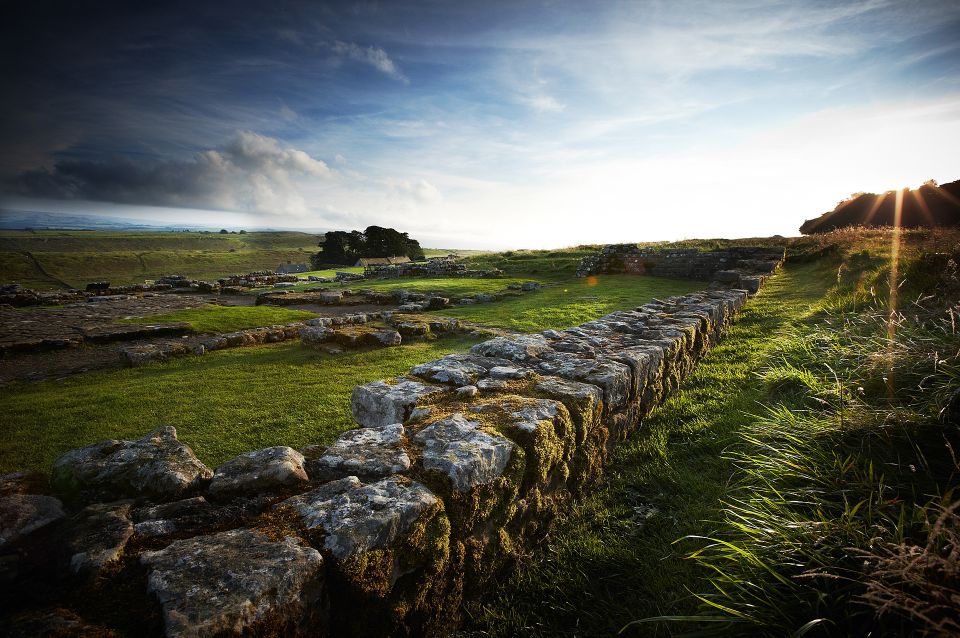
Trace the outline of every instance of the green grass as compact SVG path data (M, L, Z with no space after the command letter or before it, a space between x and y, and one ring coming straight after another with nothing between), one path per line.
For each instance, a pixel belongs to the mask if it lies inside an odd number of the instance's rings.
M960 527L958 516L944 518L960 472L951 450L960 449L960 433L937 418L960 381L959 345L954 314L916 310L907 300L930 299L931 264L945 265L946 259L914 258L952 247L957 233L904 232L899 288L903 301L896 343L886 342L886 293L892 235L883 231L844 231L828 237L804 238L802 259L790 264L749 303L741 319L685 382L682 391L669 399L615 455L604 480L557 524L543 549L484 601L470 606L467 635L512 636L689 635L851 635L873 630L876 635L903 635L932 627L916 613L921 610L936 622L956 610L949 593L956 590L956 536L936 529L935 520ZM875 617L880 604L890 604L880 625ZM645 518L649 505L658 513Z
M138 368L77 375L61 381L16 384L0 389L0 409L4 415L4 434L0 443L0 472L19 470L49 471L54 460L69 449L108 438L131 439L162 425L177 426L178 434L207 465L215 466L242 452L274 445L297 447L331 442L340 432L355 426L350 414L350 395L355 385L408 372L412 366L447 354L466 350L479 339L471 337L457 337L393 348L328 355L291 343L225 350Z
M332 269L311 271L302 273L296 273L297 276L303 278L310 276L314 276L328 278L334 278L337 272L346 272L359 274L364 272L364 268L360 267L345 266ZM316 282L312 282L312 285L316 285Z
M701 591L710 571L685 559L684 547L673 544L678 538L711 530L703 521L718 520L732 465L722 452L738 439L740 430L765 396L764 384L754 373L775 352L782 331L810 319L815 305L828 291L834 271L817 264L788 267L751 300L740 320L686 381L682 392L667 400L631 439L619 448L603 482L581 503L572 508L550 535L547 546L483 603L472 608L469 630L479 635L610 636L637 618L696 613L699 604L689 591ZM644 521L635 508L653 504L660 512ZM653 635L658 628L646 626L632 628L637 635ZM680 627L660 628L660 636Z
M5 281L16 281L25 286L41 288L81 287L91 281L106 280L116 285L139 283L146 279L155 279L163 274L182 274L190 278L212 280L226 275L261 270L274 270L278 264L288 262L309 263L309 256L317 250L318 236L294 232L264 232L237 234L130 231L0 231L0 267Z
M580 278L570 277L542 289L494 303L477 304L436 311L436 314L460 318L478 323L525 332L534 332L549 329L564 329L596 318L616 310L633 308L655 297L661 298L702 289L707 285L703 282L631 275L603 275L595 278Z
M492 293L505 291L507 286L511 284L519 284L532 279L524 278L476 279L472 278L425 278L415 277L409 278L378 280L351 281L334 284L320 284L313 282L299 284L287 290L302 290L314 288L337 288L354 290L369 289L378 291L406 290L411 292L428 293L434 293L443 296L471 296L478 293ZM268 289L262 288L255 291L262 292Z
M318 316L313 312L268 306L224 306L210 305L199 308L184 309L160 315L154 315L123 320L119 323L132 323L147 324L189 322L194 333L225 333L251 328L303 321Z

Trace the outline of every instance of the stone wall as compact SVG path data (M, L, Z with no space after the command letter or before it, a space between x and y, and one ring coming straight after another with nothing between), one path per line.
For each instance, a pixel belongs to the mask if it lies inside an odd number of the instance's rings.
M490 339L461 354L418 365L405 376L355 387L350 408L359 428L345 432L333 443L296 450L280 446L244 454L212 470L199 461L168 426L135 441L108 441L72 451L56 461L49 491L40 479L12 475L0 479L0 580L11 592L2 600L11 623L0 631L35 633L60 629L182 636L246 634L324 636L447 635L457 623L461 600L481 594L543 537L556 514L597 479L611 450L642 423L722 337L748 298L744 290L709 290L649 303L562 331Z
M738 247L706 251L694 249L662 248L642 248L634 244L615 244L603 247L600 252L583 258L577 272L578 277L601 274L624 273L639 274L714 282L718 286L735 286L754 292L762 285L762 278L771 274L783 263L785 252L783 248L752 247Z

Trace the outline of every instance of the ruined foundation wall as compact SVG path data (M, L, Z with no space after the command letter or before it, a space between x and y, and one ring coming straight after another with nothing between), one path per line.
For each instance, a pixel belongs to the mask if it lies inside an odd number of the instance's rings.
M577 272L580 277L602 274L626 273L717 282L721 284L734 285L740 283L736 275L747 277L768 275L782 264L785 255L784 248L750 247L737 247L707 251L692 249L639 247L635 244L616 244L604 246L597 255L590 255L583 258Z
M210 471L166 427L136 442L106 442L70 452L56 462L53 477L56 496L41 495L25 477L3 477L0 508L16 525L5 525L0 547L4 582L15 584L17 594L7 599L13 624L44 622L83 628L137 629L172 636L254 633L269 635L442 635L450 632L464 598L478 596L543 537L555 515L599 476L611 450L673 392L727 330L748 299L745 290L709 290L649 303L562 331L492 339L474 346L469 354L452 355L414 367L407 376L356 387L350 407L360 428L343 433L334 444L295 450L281 446L247 453ZM127 605L136 618L118 619L82 602L109 596L119 590L140 602ZM52 587L31 590L39 577L69 584L69 595ZM62 560L33 564L40 554Z

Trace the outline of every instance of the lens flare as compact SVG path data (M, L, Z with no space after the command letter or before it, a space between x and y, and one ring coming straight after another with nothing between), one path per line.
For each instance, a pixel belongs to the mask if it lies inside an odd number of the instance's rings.
M894 213L894 222L891 237L891 262L889 284L887 334L887 349L888 373L886 379L888 398L893 399L894 383L894 353L896 337L898 296L899 286L899 259L901 243L901 225L904 191L899 189L896 194Z

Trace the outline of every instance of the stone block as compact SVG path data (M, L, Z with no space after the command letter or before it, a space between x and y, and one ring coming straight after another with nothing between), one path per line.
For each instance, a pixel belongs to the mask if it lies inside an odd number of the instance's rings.
M168 426L155 430L137 441L108 440L68 452L54 462L52 481L61 489L70 492L79 491L94 499L111 500L126 496L144 496L164 500L176 498L197 487L212 476L212 471L197 459L190 448L177 440L175 428Z
M448 390L442 387L402 378L391 384L381 380L358 386L354 389L351 399L351 411L356 422L361 426L379 428L398 423L405 423L417 404L436 399Z
M365 486L353 476L338 482L337 486L328 485L284 501L277 507L291 509L298 514L306 530L323 532L324 548L336 558L341 560L375 549L387 547L414 525L422 515L434 510L438 502L436 496L421 484L398 477L391 477Z
M215 471L208 487L208 491L211 496L222 498L235 494L257 494L292 487L307 481L308 477L304 467L305 459L300 453L287 446L277 446L242 454L218 467Z
M421 451L421 462L425 470L435 470L447 475L454 490L462 492L488 483L501 476L509 461L515 443L501 437L489 434L479 429L480 422L467 420L462 414L458 413L424 428L413 437L413 442Z
M172 637L256 635L267 632L278 635L311 636L325 633L327 611L324 604L323 558L317 550L302 545L297 539L289 537L277 541L256 530L237 529L212 535L176 541L162 550L144 553L140 560L149 570L147 587L162 606L165 636Z
M379 479L390 475L403 473L410 469L411 460L403 446L405 433L403 425L398 423L379 428L361 428L345 432L317 458L307 461L311 476L321 480L340 479L351 475L368 479Z

